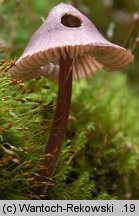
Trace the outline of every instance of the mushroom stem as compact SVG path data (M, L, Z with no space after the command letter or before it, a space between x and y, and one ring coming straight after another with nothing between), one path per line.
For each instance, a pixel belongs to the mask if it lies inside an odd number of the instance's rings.
M59 81L59 85L57 101L56 111L54 116L53 123L47 143L43 151L43 157L39 165L38 174L36 179L39 185L36 186L32 188L32 192L36 194L37 195L43 195L45 192L46 188L46 184L42 184L45 182L50 182L55 170L55 168L57 164L61 150L62 144L63 143L66 131L67 124L70 108L71 99L72 85L72 66L73 60L69 57L68 53L65 60L61 54L60 62Z
M59 81L59 87L58 91L57 104L56 111L54 117L53 123L46 147L44 149L44 154L46 155L46 159L45 164L47 168L46 176L52 177L53 174L59 157L62 145L65 136L67 124L69 113L71 100L72 84L72 64L73 60L67 55L65 60L61 55L60 62Z

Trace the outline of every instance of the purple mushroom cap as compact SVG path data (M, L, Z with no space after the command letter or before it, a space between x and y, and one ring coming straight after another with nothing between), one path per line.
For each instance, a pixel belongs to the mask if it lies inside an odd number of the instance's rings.
M130 51L125 49L106 40L99 32L91 21L84 15L71 5L61 3L53 8L44 22L40 27L33 35L30 40L26 48L21 56L10 71L12 77L18 79L27 80L38 77L42 75L47 77L51 80L58 81L59 73L59 60L61 55L66 59L66 53L74 60L72 65L73 69L73 79L78 79L85 76L90 76L96 73L100 68L104 68L108 71L113 71L124 68L133 61L133 56Z

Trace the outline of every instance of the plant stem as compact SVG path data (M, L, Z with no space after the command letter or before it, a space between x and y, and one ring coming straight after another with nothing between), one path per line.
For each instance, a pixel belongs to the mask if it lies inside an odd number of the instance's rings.
M48 182L53 175L58 161L61 150L62 144L63 143L66 131L67 124L69 113L71 100L72 84L72 64L73 60L67 55L65 60L61 55L60 61L59 82L59 87L58 91L57 104L56 111L54 116L53 123L48 140L43 152L43 156L44 156L39 167L40 167L40 172L38 169L39 176L38 181L41 185L42 182ZM43 187L42 185L39 187L37 187L32 190L37 194L42 194L46 188L45 184Z

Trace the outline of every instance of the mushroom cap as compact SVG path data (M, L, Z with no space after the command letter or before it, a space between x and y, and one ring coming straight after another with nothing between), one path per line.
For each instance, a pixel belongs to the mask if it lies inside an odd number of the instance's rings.
M108 71L114 71L125 67L133 61L133 56L130 51L125 49L106 40L99 32L91 21L84 15L71 5L61 3L53 8L44 22L36 32L32 36L28 44L21 57L17 61L13 67L10 71L12 77L18 79L27 80L38 77L41 75L48 77L48 79L57 81L59 74L59 60L61 55L65 58L67 53L73 60L73 79L78 79L83 76L89 76L97 72L102 67Z

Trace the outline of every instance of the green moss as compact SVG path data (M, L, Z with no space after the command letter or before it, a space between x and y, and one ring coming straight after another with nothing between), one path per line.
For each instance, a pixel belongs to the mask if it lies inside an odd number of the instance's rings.
M88 81L83 79L79 82L74 82L71 110L66 137L56 171L55 175L47 192L47 199L126 199L126 196L130 194L133 199L138 199L139 189L138 183L139 179L138 171L139 153L138 155L139 141L139 132L138 117L139 103L138 99L133 93L126 83L126 75L119 73L110 74L102 71ZM45 145L52 122L53 113L55 108L57 85L49 82L44 78L37 80L33 80L24 84L21 82L11 81L6 71L11 65L7 63L1 63L0 68L0 143L0 199L31 199L29 189L31 180L30 175L34 172L43 147Z

